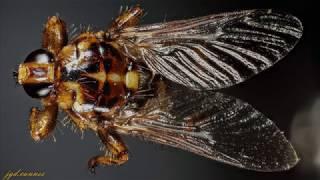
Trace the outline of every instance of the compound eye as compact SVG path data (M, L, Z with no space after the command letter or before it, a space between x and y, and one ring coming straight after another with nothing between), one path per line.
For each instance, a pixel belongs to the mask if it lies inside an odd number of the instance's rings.
M52 53L44 49L39 49L37 50L36 50L30 53L25 60L24 63L33 62L40 64L46 64L50 63L54 61L54 57Z
M30 97L35 98L41 98L45 97L49 95L53 87L54 86L50 83L43 83L39 84L24 84L23 87L25 91Z

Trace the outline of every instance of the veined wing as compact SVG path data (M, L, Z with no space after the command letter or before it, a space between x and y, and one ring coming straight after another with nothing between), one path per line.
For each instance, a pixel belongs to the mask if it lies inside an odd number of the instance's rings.
M121 134L136 136L144 139L186 150L208 158L243 168L259 171L279 171L289 169L295 165L299 160L293 148L282 133L272 121L248 104L229 96L216 92L193 91L188 89L180 90L166 89L162 88L159 96L148 101L144 107L132 116L126 118L126 124L122 118L116 119L115 130Z
M142 59L153 71L162 75L168 79L175 82L194 89L218 89L227 87L244 81L250 77L270 67L275 63L286 55L295 45L302 35L303 28L301 23L296 17L278 12L269 9L267 10L252 10L221 14L208 16L186 20L182 20L127 28L122 30L116 37L115 45L129 56L136 59Z

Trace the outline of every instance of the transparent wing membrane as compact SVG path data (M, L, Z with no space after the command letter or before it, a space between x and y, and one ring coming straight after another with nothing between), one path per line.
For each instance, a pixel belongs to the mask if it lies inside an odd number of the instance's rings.
M175 82L194 89L218 89L227 87L244 81L254 75L262 71L271 66L286 55L295 45L302 35L303 28L300 21L296 18L290 15L277 12L270 10L252 10L232 13L219 14L186 20L173 21L166 23L153 24L123 29L119 35L118 46L130 56L136 59L142 59L153 71L162 75L168 79Z
M131 119L125 124L120 124L115 128L121 133L140 137L144 139L186 150L202 156L239 167L259 171L275 171L286 170L294 166L298 161L297 155L291 145L286 139L283 134L272 121L248 104L240 100L217 92L195 91L186 89L174 88L160 88L159 96L148 101L144 107L134 115L127 119Z

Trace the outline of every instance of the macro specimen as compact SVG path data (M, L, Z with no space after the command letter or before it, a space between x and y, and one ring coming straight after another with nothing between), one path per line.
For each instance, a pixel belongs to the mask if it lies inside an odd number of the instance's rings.
M42 108L32 108L29 119L31 136L36 142L50 136L56 125L58 110L64 111L75 125L82 131L89 129L95 131L105 146L105 153L92 157L87 164L92 172L99 165L121 165L128 160L128 151L120 135L129 135L186 150L208 158L242 168L259 171L279 171L291 169L299 160L292 146L274 123L247 103L215 91L240 83L270 67L285 56L295 45L302 35L303 28L301 23L296 17L272 10L248 10L147 25L137 25L144 11L138 5L121 12L108 29L96 32L86 31L69 40L65 22L57 16L50 17L45 26L42 39L42 47L28 55L24 62L20 64L17 73L18 83L22 85L28 95L41 100Z

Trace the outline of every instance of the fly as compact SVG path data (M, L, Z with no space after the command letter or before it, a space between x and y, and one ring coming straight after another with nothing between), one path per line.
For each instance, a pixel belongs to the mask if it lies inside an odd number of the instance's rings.
M45 26L42 39L42 48L31 53L19 67L17 77L18 83L22 85L28 95L41 100L43 108L32 108L29 120L31 137L36 141L46 138L55 128L58 110L66 112L71 121L82 131L89 130L95 131L105 147L105 154L92 157L87 164L92 172L99 165L120 165L128 161L128 151L120 135L131 135L155 142L186 150L205 157L242 168L259 171L280 171L290 169L298 162L298 158L292 146L273 122L250 105L240 100L215 91L240 83L268 68L288 54L302 36L303 27L298 19L290 15L271 10L250 10L199 17L191 19L145 25L137 25L144 12L138 5L122 12L107 30L95 32L87 31L68 41L65 21L56 16L50 17Z

